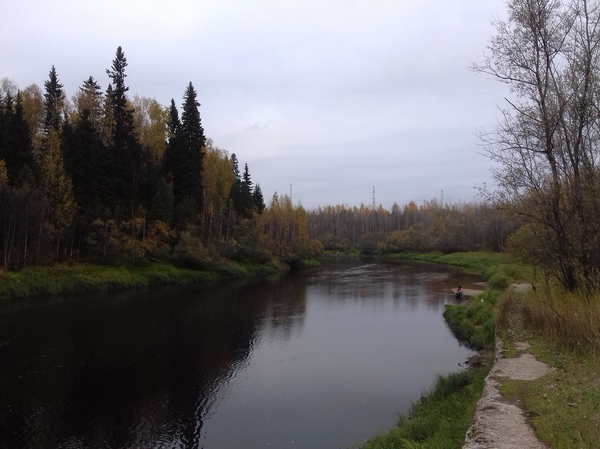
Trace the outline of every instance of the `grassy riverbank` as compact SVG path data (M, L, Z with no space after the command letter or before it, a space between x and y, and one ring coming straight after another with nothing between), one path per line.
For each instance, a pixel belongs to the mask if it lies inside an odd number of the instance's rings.
M262 276L279 273L289 268L284 264L273 262L265 264L249 263L236 263L228 261L207 266L206 270L195 270L176 267L165 263L155 263L148 266L114 267L85 264L48 266L44 267L30 266L16 272L0 271L0 299L3 299L76 292L131 289L173 284L211 283L226 279L237 279Z
M532 270L514 257L505 253L477 252L463 252L450 254L432 253L405 253L387 254L383 257L398 260L410 260L445 264L460 267L468 271L474 272L482 275L482 280L486 282L491 288L501 290L506 288L512 283L531 279L532 275Z
M442 449L459 448L464 444L465 434L471 423L477 402L481 395L484 380L489 370L490 362L484 367L480 367L439 377L431 393L425 396L417 403L413 407L409 415L400 419L398 426L385 435L378 436L364 444L363 449L381 449L404 448L408 449L423 448L438 448Z
M519 401L540 439L551 449L583 448L587 449L600 447L600 319L600 295L592 296L585 293L567 293L555 285L537 280L537 289L521 292L513 290L488 290L481 296L465 305L448 307L444 315L458 336L467 338L476 346L490 347L496 334L500 336L509 355L518 356L512 342L527 341L533 345L530 351L539 360L547 363L553 368L553 372L535 381L502 380L501 391L508 400ZM492 351L487 350L482 367L441 377L432 392L415 404L409 414L401 419L397 428L366 443L363 449L420 448L461 448L486 376L493 362ZM480 272L490 285L502 287L518 281L535 282L533 271L507 255L480 253L444 254L413 254L391 255L394 259L415 260L449 264Z

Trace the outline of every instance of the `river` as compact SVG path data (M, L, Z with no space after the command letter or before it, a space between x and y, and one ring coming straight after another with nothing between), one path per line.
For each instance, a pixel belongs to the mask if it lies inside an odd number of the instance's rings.
M203 287L170 287L144 291L83 294L4 301L0 306L0 448L276 448L329 449L358 447L365 439L391 428L439 375L459 369L471 352L455 339L442 318L445 303L454 302L450 290L458 284L468 288L479 278L445 266L409 263L382 263L371 260L324 260L321 269L288 274L275 278Z

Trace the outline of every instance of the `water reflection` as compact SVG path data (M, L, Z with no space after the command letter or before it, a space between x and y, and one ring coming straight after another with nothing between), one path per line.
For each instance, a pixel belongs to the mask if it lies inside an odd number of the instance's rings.
M23 302L3 306L0 312L1 341L0 356L3 368L0 373L0 389L3 406L0 410L0 441L8 447L163 447L197 447L204 422L225 394L229 382L246 364L253 347L261 338L283 342L301 331L305 307L305 285L301 282L266 281L230 285L209 289L165 289L155 292L92 295L86 298L68 297L29 301L29 307L23 307Z
M114 447L122 448L169 447L176 448L267 447L333 447L358 445L364 438L390 426L401 412L438 373L456 365L465 352L446 330L440 315L450 288L458 282L469 285L464 275L427 265L391 265L334 260L321 270L274 279L204 288L170 288L147 292L78 295L7 303L0 305L0 445L4 447Z

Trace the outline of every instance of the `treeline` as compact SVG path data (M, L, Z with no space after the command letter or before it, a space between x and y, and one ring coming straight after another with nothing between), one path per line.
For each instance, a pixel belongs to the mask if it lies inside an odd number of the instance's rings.
M442 204L434 199L419 206L412 200L401 208L396 202L389 211L380 206L375 209L362 205L358 207L350 207L341 205L319 208L308 213L309 236L322 242L325 250L347 251L355 248L366 253L441 251L445 253L461 251L488 250L499 252L506 249L509 236L519 227L519 222L485 202Z
M82 260L114 264L145 262L154 259L196 266L218 257L265 261L275 257L291 260L310 256L320 249L318 244L309 242L304 209L292 206L289 198L275 195L267 208L259 185L252 182L248 164L241 172L237 156L217 147L204 135L196 92L191 82L185 89L180 113L174 99L167 108L150 98L129 97L126 76L127 59L119 46L111 66L106 72L110 81L106 90L90 75L69 102L53 66L42 91L36 84L21 90L5 78L0 93L0 253L4 269L17 269L28 264L45 264L69 260Z

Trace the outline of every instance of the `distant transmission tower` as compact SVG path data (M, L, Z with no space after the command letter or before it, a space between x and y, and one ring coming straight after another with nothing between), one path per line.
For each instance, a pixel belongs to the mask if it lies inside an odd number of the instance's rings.
M372 210L375 210L376 206L375 191L375 186L373 186L373 191L372 206Z
M290 184L290 203L294 204L293 203L292 198L292 184Z

